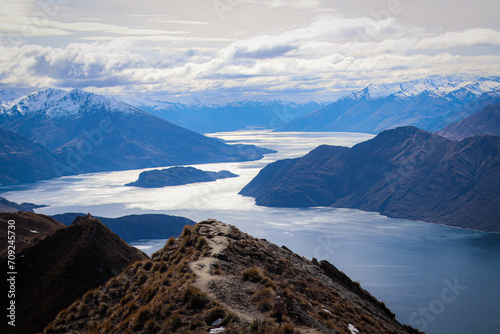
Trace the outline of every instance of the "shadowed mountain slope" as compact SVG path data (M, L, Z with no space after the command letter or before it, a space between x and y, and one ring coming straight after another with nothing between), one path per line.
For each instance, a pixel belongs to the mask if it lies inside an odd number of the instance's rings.
M17 133L0 128L0 185L20 183L26 183L60 176L63 174L74 173L73 169L69 167L61 174L56 173L57 168L62 165L54 154L40 145Z
M59 229L54 233L18 254L16 261L16 326L9 329L9 333L35 333L41 331L57 314L60 310L67 307L87 291L101 285L124 270L129 264L148 258L145 254L124 242L99 221L89 215L75 220L71 226ZM7 291L4 287L6 280L2 280L2 291ZM2 264L2 269L6 271L6 260ZM7 322L3 321L2 328L6 330Z
M451 124L436 133L442 136L454 140L460 140L477 135L487 135L500 136L500 103L490 105L484 109L458 122Z
M62 311L52 323L45 329L44 333L90 332L121 333L129 331L136 333L206 333L215 327L225 326L225 333L336 333L348 334L348 324L354 325L361 333L418 333L414 329L400 324L394 319L394 315L380 302L328 262L310 261L293 253L285 247L279 247L266 241L254 238L231 226L212 219L190 226L186 226L178 239L170 238L164 248L153 255L151 260L143 261L135 264L100 288L90 291L81 299ZM272 308L275 297L279 294L286 304L283 328L279 329L272 316Z
M34 209L46 206L44 205L39 205L31 203L23 203L19 204L8 200L6 198L0 197L0 212L15 212L20 211L33 212L33 208Z

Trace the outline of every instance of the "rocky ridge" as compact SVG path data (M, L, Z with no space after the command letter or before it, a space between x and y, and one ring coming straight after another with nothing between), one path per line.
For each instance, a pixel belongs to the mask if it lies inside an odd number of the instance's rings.
M393 315L384 305L326 261L308 260L295 254L285 247L279 247L265 240L253 238L234 227L215 220L207 220L192 226L186 226L178 239L170 238L164 248L154 254L150 260L140 261L130 266L120 275L98 288L87 292L84 297L62 311L43 333L93 332L120 333L132 332L137 333L207 333L211 329L224 327L224 333L350 333L348 326L352 325L363 333L418 333L417 331L396 321ZM284 299L286 308L283 327L278 330L271 313L274 300L278 294Z

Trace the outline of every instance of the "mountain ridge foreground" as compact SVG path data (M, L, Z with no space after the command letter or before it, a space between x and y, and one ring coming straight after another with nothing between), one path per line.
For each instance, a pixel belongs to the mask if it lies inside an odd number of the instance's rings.
M263 239L256 239L234 227L210 218L193 226L186 226L179 237L169 239L163 249L153 254L150 260L136 262L119 275L98 288L89 291L80 299L61 312L43 333L87 333L91 332L122 333L130 332L137 333L206 333L215 328L224 328L224 333L350 333L349 328L356 328L362 333L420 333L413 328L400 324L386 307L327 261L308 260L295 254L285 247L279 247ZM284 326L279 330L272 316L273 302L278 293L285 302Z
M302 207L329 206L378 212L389 217L424 221L490 232L500 232L500 214L497 209L500 205L500 137L488 136L474 136L458 142L412 127L403 127L392 130L385 130L374 138L349 148L345 147L322 145L300 158L280 160L267 166L247 185L239 193L243 195L254 197L257 205L276 207Z
M121 272L128 266L136 261L149 258L146 254L122 240L107 227L90 215L79 217L69 226L60 228L28 248L17 254L15 261L15 284L16 326L12 327L4 320L0 326L2 332L25 334L39 332L52 321L59 311L67 307L90 289L98 287ZM7 258L3 258L0 262L2 268L7 272ZM7 291L7 280L2 280L1 286L3 291ZM45 217L32 213L31 216Z

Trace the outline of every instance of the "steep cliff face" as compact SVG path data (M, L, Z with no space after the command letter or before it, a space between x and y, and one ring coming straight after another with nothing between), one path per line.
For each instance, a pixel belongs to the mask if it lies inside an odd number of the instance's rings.
M15 262L16 268L16 326L8 329L8 333L36 333L42 330L58 313L83 295L87 291L101 285L124 270L129 264L148 258L145 254L124 242L99 221L89 215L76 220L71 226L59 229L54 233L18 254ZM2 291L8 291L3 289L7 280L2 280ZM2 322L2 328L6 330L7 322ZM5 259L1 264L4 269L7 264Z
M293 253L285 247L279 247L267 241L254 238L232 226L211 219L191 226L186 226L179 239L170 238L164 248L153 255L151 260L142 261L128 267L123 273L99 288L90 291L81 299L62 311L46 329L44 333L92 332L121 333L129 331L136 333L172 333L177 332L206 333L211 329L225 327L225 333L350 333L347 326L352 325L364 333L418 333L414 330L395 321L393 314L380 302L328 262L310 261ZM278 294L285 302L284 326L279 330L272 313L273 303Z
M349 149L322 145L305 156L297 159L279 161L267 166L245 187L241 190L240 194L255 197L257 205L294 207L330 206L375 211L391 217L419 220L493 232L500 232L500 214L496 208L500 205L500 137L480 136L467 138L459 143L413 127L403 127L384 131L373 139L359 144Z

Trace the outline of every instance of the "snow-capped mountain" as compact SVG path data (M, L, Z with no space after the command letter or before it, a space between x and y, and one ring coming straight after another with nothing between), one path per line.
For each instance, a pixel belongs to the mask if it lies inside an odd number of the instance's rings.
M482 109L487 105L500 101L500 77L490 77L478 78L455 76L434 76L423 79L389 84L373 84L337 100L333 103L297 119L291 121L277 129L283 131L345 131L375 133L400 126L413 125L428 131L437 131L449 124L464 118Z
M343 98L358 98L364 96L370 99L377 99L386 98L392 95L401 98L407 98L419 95L426 92L430 95L443 97L449 94L458 97L463 96L465 92L478 96L486 93L500 90L500 77L483 77L479 78L455 76L432 76L427 78L408 81L400 83L382 84L372 84L363 89Z
M123 102L118 101L111 97L86 92L82 90L74 89L68 92L64 90L48 88L28 95L24 97L10 102L10 108L3 111L3 113L7 113L11 115L18 113L24 116L33 116L39 114L43 114L49 117L73 117L83 113L95 112L104 108L109 112L137 113L142 111Z
M252 160L261 158L263 153L268 153L272 151L249 145L236 146L227 144L214 138L207 137L173 124L113 98L78 90L67 91L54 89L45 89L14 101L10 108L0 112L0 127L17 133L46 148L61 159L61 165L56 166L60 175L75 172L88 172L131 169L166 166L182 164Z
M9 108L13 105L13 101L22 97L22 95L18 93L11 90L0 90L0 113L4 112L5 110Z
M0 90L0 103L2 103L14 100L20 98L22 95L18 93L11 90Z

